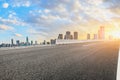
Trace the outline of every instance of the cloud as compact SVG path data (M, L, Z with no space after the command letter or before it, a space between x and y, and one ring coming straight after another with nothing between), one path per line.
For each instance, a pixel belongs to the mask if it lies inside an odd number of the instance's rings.
M43 9L39 11L42 13L35 12L37 13L33 15L35 16L30 16L26 22L29 23L37 24L37 28L40 27L46 27L48 28L48 32L47 32L49 35L49 32L54 31L56 34L58 30L60 32L70 29L71 31L71 29L76 28L80 30L83 30L84 32L91 28L91 25L94 28L98 27L102 24L113 21L112 19L115 17L119 17L119 16L116 12L120 12L119 7L114 5L118 4L117 1L119 0L108 0L108 2L107 2L104 0L98 0L100 1L94 0L62 0L51 0L53 1L46 0L46 3L42 4L41 2L40 8L42 8ZM111 9L113 8L112 6L113 5L117 8L116 10L115 14ZM44 12L44 11L47 9L48 13L47 11L45 15ZM112 7L112 8L108 8L108 6L111 7ZM112 9L115 10L115 9L116 8ZM64 28L65 30L62 29ZM30 13L29 15L31 15Z
M13 27L1 24L0 25L0 30L13 30L14 28Z
M120 14L120 7L119 3L120 5L120 0L104 0L104 2L107 6L108 9L112 11L110 12L112 12L118 15Z
M9 6L9 4L7 3L3 3L3 8L8 8Z
M31 4L28 0L23 6L29 7Z
M10 18L7 19L0 17L0 21L2 24L13 25L19 25L23 26L27 25L25 22L14 16L12 15L14 14L10 14L8 17Z
M22 35L18 33L14 33L15 36L18 37L22 37Z
M105 0L88 0L88 3L92 4L97 6L102 4L104 1Z
M11 6L14 7L30 7L31 3L29 0L11 0Z
M30 10L30 12L26 18L27 19L26 22L30 24L34 23L35 24L41 26L46 25L51 23L52 24L57 23L55 22L60 20L61 24L61 26L63 22L67 22L67 21L72 23L76 23L80 22L81 23L85 21L89 21L89 19L95 19L101 21L108 21L112 19L110 18L117 16L117 15L111 12L110 9L106 8L105 2L106 3L107 3L111 6L110 4L113 2L114 6L118 0L98 0L100 1L92 0L74 0L76 1L70 0L50 0L52 1L46 0L39 0L31 1L33 0L28 0L22 1L24 0L18 1L19 0L14 0L14 2L12 2L13 6L19 7L22 6L27 6L34 5L38 7L38 8L33 9L35 10ZM119 12L118 8L116 11L117 12ZM9 16L11 17L12 15L10 14ZM40 25L41 23L42 25Z
M60 33L67 30L77 30L83 32L88 31L91 27L94 28L108 22L112 22L113 20L113 18L119 18L120 16L120 7L119 5L120 1L118 0L50 0L52 1L48 0L10 0L10 1L9 5L15 8L17 7L21 7L21 9L24 7L31 7L25 9L29 9L20 13L18 13L14 11L9 13L8 18L0 18L0 22L4 24L16 25L25 26L30 26L27 28L31 28L31 27L35 30L32 30L29 32L30 34L47 36L48 37L53 35L57 35L57 33ZM28 15L25 15L26 14ZM45 34L42 34L43 33Z
M46 14L50 12L50 10L49 9L45 9L44 12L45 14L46 12Z
M17 19L18 18L16 12L12 11L9 11L9 13L8 18L11 19Z
M45 32L43 31L45 30L41 31L40 31L36 29L30 28L30 30L29 28L27 32L33 35L42 35L44 36L49 35Z

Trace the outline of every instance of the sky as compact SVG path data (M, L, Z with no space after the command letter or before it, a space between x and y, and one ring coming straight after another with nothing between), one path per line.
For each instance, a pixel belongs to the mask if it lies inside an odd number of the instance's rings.
M65 34L66 31L70 31L73 33L74 31L78 31L79 33L79 39L85 39L87 33L91 33L92 34L97 33L100 26L105 26L106 36L110 35L115 32L118 31L120 31L120 0L0 0L0 43L4 42L8 42L9 43L11 38L18 40L25 41L25 37L28 36L30 40L36 40L40 42L40 41L52 39L57 38L58 34L60 33Z

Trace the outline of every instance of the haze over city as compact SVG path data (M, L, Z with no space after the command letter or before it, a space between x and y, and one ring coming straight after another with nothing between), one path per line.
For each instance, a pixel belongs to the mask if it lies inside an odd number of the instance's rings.
M107 39L111 34L114 37L119 37L120 33L119 31L120 29L120 14L119 16L120 11L120 7L119 5L120 1L118 0L72 0L51 0L53 1L45 0L0 0L0 43L4 42L9 43L11 38L18 40L25 41L26 36L35 41L36 41L40 42L44 40L48 40L53 39L57 37L59 33L61 33L65 34L66 31L70 31L72 32L77 31L79 34L79 39L86 39L87 32L88 33L93 34L98 32L98 30L100 26L104 26L105 28L105 35Z

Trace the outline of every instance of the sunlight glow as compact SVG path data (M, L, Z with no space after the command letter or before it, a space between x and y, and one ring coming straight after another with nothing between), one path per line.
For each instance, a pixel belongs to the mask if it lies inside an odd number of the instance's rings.
M110 30L112 31L109 32L111 36L115 39L120 39L120 26L119 28L120 24L119 23L113 22L114 28Z
M116 31L112 32L111 31L111 35L114 36L112 37L118 39L119 38L120 40L120 32Z

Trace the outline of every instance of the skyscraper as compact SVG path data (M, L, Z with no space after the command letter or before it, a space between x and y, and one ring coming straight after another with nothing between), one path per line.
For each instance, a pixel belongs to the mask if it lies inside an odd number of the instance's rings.
M43 43L44 46L46 44L46 40L44 40Z
M64 39L71 39L71 35L70 31L66 31L66 36L65 34Z
M66 35L70 35L72 33L70 31L66 31Z
M59 34L58 37L58 39L63 39L63 34Z
M15 45L14 44L14 42L12 38L11 40L11 46Z
M74 39L76 39L77 41L78 37L78 32L74 32Z
M33 45L33 41L31 41L31 45Z
M55 44L56 43L56 39L51 39L50 42L51 44Z
M29 43L29 40L27 36L26 39L26 43Z
M105 39L105 37L104 26L101 26L99 30L98 31L98 39Z
M101 33L101 38L104 39L105 39L105 37L104 26L102 26L100 27Z
M73 39L73 35L70 35L70 39Z
M100 35L101 31L99 29L98 32L98 39L101 39L101 33Z
M87 40L90 40L90 34L88 32L87 36Z
M16 45L19 46L20 46L20 41L18 40L16 40Z

